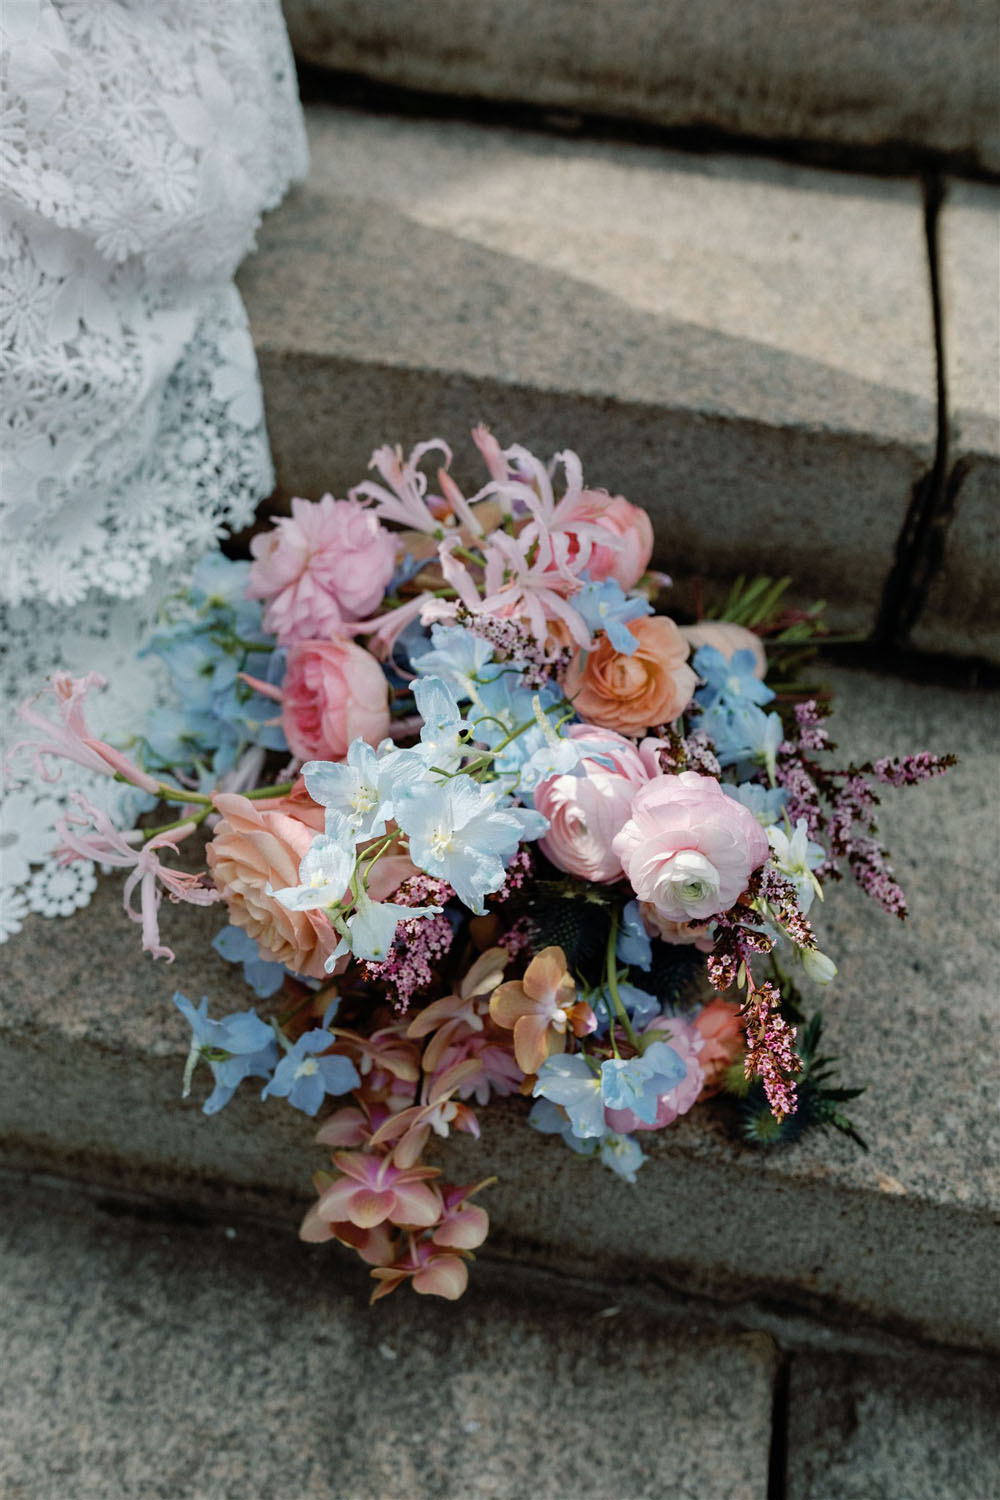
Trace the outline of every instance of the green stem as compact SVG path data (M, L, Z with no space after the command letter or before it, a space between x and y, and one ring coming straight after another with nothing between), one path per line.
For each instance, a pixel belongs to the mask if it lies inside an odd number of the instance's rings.
M166 824L143 830L143 842L147 843L154 837L188 825L198 826L208 815L211 810L210 807L204 807L186 818L182 818Z
M626 1009L620 995L618 983L616 951L616 943L618 927L618 913L614 912L611 919L606 956L606 968L608 988L615 1012L623 1027L631 1045L639 1051L639 1044ZM609 1031L616 1057L618 1053L614 1038L614 1017L610 1021Z

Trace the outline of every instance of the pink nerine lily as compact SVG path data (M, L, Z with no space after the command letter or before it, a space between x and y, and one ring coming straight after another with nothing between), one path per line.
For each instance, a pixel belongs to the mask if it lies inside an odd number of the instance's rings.
M68 760L106 775L118 775L145 791L154 793L159 790L159 782L141 769L125 755L94 736L84 717L83 705L88 691L105 686L105 679L94 671L78 679L64 670L52 674L43 692L51 694L59 713L58 722L41 713L34 705L43 694L39 694L23 703L17 710L18 719L40 732L41 738L24 737L11 747L5 760L5 768L14 755L30 749L35 770L43 781L58 780L59 772L48 767L44 758L50 756Z
M203 876L170 869L160 864L156 853L166 847L176 853L178 842L192 832L196 825L190 822L156 835L143 845L132 842L142 839L142 830L130 830L126 835L114 827L106 813L93 807L82 795L74 792L72 800L83 810L84 817L68 814L55 825L61 841L58 856L64 863L81 858L122 869L132 867L123 889L123 907L131 919L142 924L143 948L156 958L175 959L172 950L160 943L157 915L162 896L161 885L172 899L199 905L207 905L221 900L221 893L213 887L202 884ZM137 885L141 888L139 910L134 909L130 899ZM84 832L89 821L95 832Z

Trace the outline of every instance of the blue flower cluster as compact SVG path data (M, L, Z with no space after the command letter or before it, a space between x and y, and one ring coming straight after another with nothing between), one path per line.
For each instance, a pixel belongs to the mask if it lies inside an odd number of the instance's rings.
M765 714L762 707L774 698L774 693L755 673L755 657L751 650L736 651L728 661L715 647L702 646L693 657L693 668L703 682L695 695L695 701L702 711L697 726L710 738L721 767L746 763L765 765L773 778L777 750L784 736L780 718L777 713Z

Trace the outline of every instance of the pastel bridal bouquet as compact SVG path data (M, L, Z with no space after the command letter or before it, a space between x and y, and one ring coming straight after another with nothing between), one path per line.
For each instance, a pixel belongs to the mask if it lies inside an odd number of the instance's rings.
M713 1095L726 1096L748 1139L784 1141L811 1124L854 1132L819 1042L819 1021L802 1015L798 978L829 983L837 970L812 928L824 884L848 874L892 916L906 913L875 823L880 790L937 776L953 759L927 753L837 767L827 730L828 700L794 681L820 616L782 608L783 581L740 582L715 617L686 627L655 607L669 579L648 570L654 541L648 516L624 498L585 487L577 455L564 451L549 464L479 428L472 434L489 476L475 495L460 490L444 442L374 453L370 478L343 499L299 500L250 542L251 562L209 553L143 650L164 662L177 697L116 748L90 734L85 700L101 679L55 675L44 694L19 711L27 731L12 757L52 780L63 757L131 783L151 811L126 830L81 796L60 826L63 859L91 859L125 874L124 903L150 955L171 961L156 921L162 899L226 909L216 950L241 969L257 1000L239 1013L213 1017L211 999L174 998L193 1030L183 1089L211 1075L204 1111L215 1114L243 1085L323 1120L316 1138L333 1152L301 1229L303 1239L348 1244L372 1269L376 1299L408 1281L416 1292L456 1299L467 1285L467 1263L489 1230L483 1182L448 1184L428 1148L453 1131L479 1135L479 1114L495 1097L526 1095L527 1123L632 1183L644 1161L643 1140Z

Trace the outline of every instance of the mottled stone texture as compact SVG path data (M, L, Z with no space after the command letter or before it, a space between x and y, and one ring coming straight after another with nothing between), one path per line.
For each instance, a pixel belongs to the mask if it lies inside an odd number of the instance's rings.
M659 562L681 581L700 574L721 584L742 572L789 573L803 598L826 597L836 628L866 631L873 623L914 485L932 464L936 437L935 366L922 211L916 186L785 167L745 158L696 157L451 124L390 120L315 107L308 112L312 161L309 179L262 226L259 250L239 274L260 360L279 481L283 494L341 493L364 476L371 450L385 439L408 445L439 432L456 444L456 473L475 488L484 476L466 432L484 419L503 441L520 441L547 455L568 446L581 453L587 478L646 507L656 523Z
M844 1305L862 1319L885 1319L914 1331L973 1345L1000 1346L993 1276L997 1250L996 1005L993 956L997 846L986 802L996 781L996 695L966 694L832 669L817 674L834 685L841 710L833 725L845 759L922 748L958 750L962 763L942 781L885 796L885 832L912 907L907 924L885 917L854 889L834 889L815 914L817 930L841 968L834 987L809 998L824 1007L829 1050L840 1056L844 1080L869 1087L851 1110L871 1149L867 1156L845 1141L816 1133L788 1148L765 1153L739 1143L711 1105L649 1139L650 1158L634 1187L526 1128L526 1101L511 1100L485 1112L483 1142L449 1141L443 1163L459 1182L500 1175L485 1196L494 1224L491 1250L603 1277L654 1275L678 1285L735 1298L762 1292L810 1305ZM167 911L165 930L179 957L171 969L139 955L137 932L117 907L117 891L106 881L92 909L64 922L34 919L4 951L5 984L0 1019L0 1136L4 1161L220 1204L239 1200L282 1218L290 1236L324 1152L311 1144L312 1123L279 1101L259 1102L251 1084L214 1120L200 1114L206 1079L197 1079L191 1100L179 1099L186 1029L168 999L176 986L195 999L207 992L219 1014L246 1006L246 990L206 944L220 917L213 911Z
M4 1500L382 1500L622 1500L765 1500L775 1351L764 1335L725 1336L671 1328L633 1306L608 1309L607 1298L560 1287L557 1307L508 1274L488 1273L458 1305L401 1293L369 1310L362 1289L345 1282L328 1256L265 1230L134 1219L115 1205L9 1183L0 1185L0 1264L3 1276L0 1455Z
M953 183L948 188L938 223L946 387L949 429L947 492L944 500L949 519L941 538L942 562L912 636L921 649L983 655L1000 662L1000 189Z
M791 1363L786 1500L940 1500L985 1500L998 1492L997 1434L1000 1421L1000 1384L996 1367L921 1353L898 1359L796 1356Z
M703 0L695 7L678 0L637 0L604 6L589 0L504 0L438 0L432 5L414 5L402 0L283 0L293 44L300 58L330 68L354 71L379 81L454 95L524 102L636 118L676 127L712 127L743 135L864 146L899 144L967 154L992 170L1000 169L995 14L986 0L847 0L803 7L790 0Z

